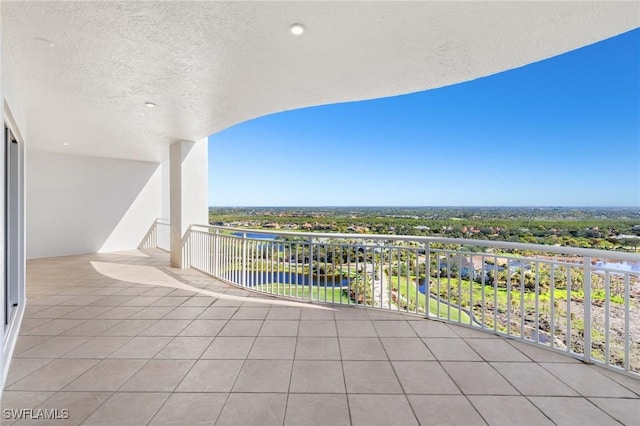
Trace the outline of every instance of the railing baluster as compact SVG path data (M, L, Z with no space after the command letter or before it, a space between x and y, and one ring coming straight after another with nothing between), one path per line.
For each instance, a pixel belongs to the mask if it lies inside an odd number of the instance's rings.
M624 304L625 316L624 331L625 329L624 338L624 370L628 372L630 369L630 336L631 332L630 325L630 276L627 272L624 276Z
M583 299L583 318L584 328L583 332L584 340L584 361L590 364L591 360L592 337L591 334L591 288L591 257L585 256L583 259L583 292L584 296Z
M610 310L611 290L610 285L611 287L610 275L608 271L605 271L605 326L605 364L609 365L611 361L610 354Z
M314 253L313 246L313 241L312 237L309 237L308 242L309 251L308 258L308 269L309 267L308 276L308 281L307 285L308 293L308 300L311 301L313 300L313 251Z

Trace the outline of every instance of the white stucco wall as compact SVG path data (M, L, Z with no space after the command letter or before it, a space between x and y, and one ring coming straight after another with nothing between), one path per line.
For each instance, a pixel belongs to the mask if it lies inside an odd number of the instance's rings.
M155 219L162 216L162 195L163 167L158 163L68 155L31 151L27 157L27 233L26 240L27 258L34 258L131 249L137 248Z

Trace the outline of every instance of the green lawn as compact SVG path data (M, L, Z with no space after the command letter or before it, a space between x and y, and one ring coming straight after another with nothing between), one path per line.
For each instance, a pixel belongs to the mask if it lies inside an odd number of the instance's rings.
M307 300L309 299L309 287L305 285L301 285L281 283L279 284L264 284L256 286L255 289L257 290L279 295ZM353 304L353 303L349 298L341 289L328 286L326 288L322 286L319 287L314 285L312 288L312 299L318 301L324 301L332 303Z
M424 310L427 297L416 289L415 281L410 281L407 285L407 277L402 277L392 276L390 279L392 285L398 288L401 295L407 300L415 303L417 294L418 306ZM471 320L468 314L454 307L438 301L432 298L429 298L429 310L431 314L438 315L438 307L439 309L439 316L442 318L448 318L453 321L459 321L466 324L470 324Z

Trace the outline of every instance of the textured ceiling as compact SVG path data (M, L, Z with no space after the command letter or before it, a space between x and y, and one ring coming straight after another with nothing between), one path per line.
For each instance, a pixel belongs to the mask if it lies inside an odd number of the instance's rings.
M51 2L1 1L3 52L12 62L14 83L26 113L29 149L142 160L157 161L167 157L167 145L178 140L198 140L227 127L258 116L299 107L388 96L433 88L481 77L543 59L631 30L640 24L640 2L138 2ZM288 31L291 23L302 22L308 30L297 38ZM157 108L145 108L144 101L156 102ZM36 39L40 37L52 41L55 47Z

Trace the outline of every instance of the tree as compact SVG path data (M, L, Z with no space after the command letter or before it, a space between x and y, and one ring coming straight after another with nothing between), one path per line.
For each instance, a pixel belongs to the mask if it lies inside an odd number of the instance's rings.
M350 278L349 285L350 292L349 293L351 300L359 304L373 305L373 300L372 281L369 274L365 272L359 272L354 276Z

